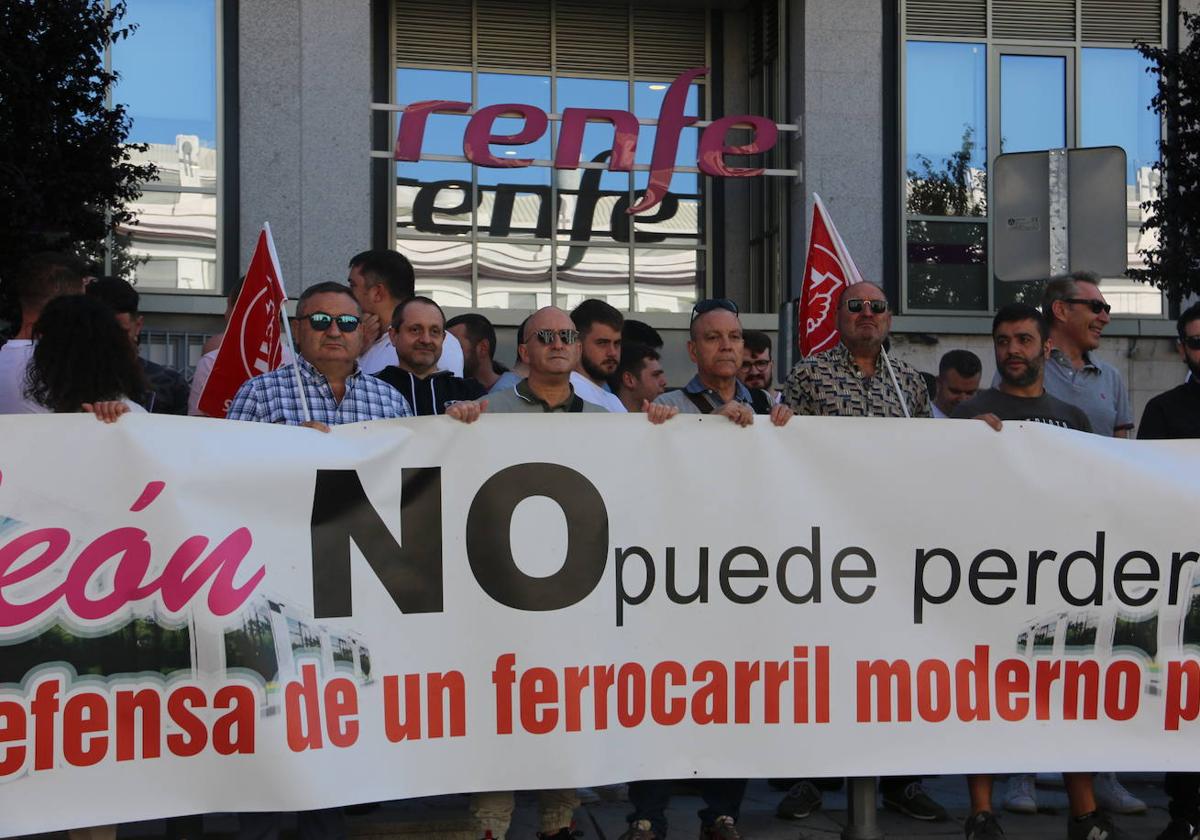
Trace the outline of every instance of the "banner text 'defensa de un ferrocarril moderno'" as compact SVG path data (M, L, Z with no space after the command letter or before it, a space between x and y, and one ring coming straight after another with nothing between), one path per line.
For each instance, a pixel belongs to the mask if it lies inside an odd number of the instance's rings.
M291 810L467 790L562 787L693 776L788 777L984 771L1200 769L1192 744L1200 723L1200 569L1194 507L1200 484L1200 445L1114 440L1012 422L999 434L979 422L796 418L787 427L736 428L722 417L678 417L657 428L638 417L485 416L472 427L435 417L315 430L195 419L128 416L108 427L86 416L0 418L0 836L208 811Z

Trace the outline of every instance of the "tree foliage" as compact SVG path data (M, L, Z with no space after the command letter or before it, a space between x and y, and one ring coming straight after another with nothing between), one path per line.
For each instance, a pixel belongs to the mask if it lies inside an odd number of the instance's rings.
M0 4L0 252L4 257L1 274L26 255L43 250L61 250L92 259L101 259L109 232L134 220L126 206L140 195L139 184L157 176L154 165L132 163L131 151L145 151L145 146L126 145L131 123L122 104L108 105L107 94L117 75L104 69L107 47L132 35L135 26L121 26L126 3L117 1L107 10L104 0L6 0ZM128 261L117 257L117 265L128 266Z
M1160 142L1160 158L1153 168L1161 173L1161 187L1156 198L1141 205L1151 213L1141 227L1143 233L1157 233L1157 246L1139 251L1146 261L1146 268L1129 270L1130 277L1158 286L1174 304L1191 294L1200 293L1200 98L1200 15L1180 12L1185 31L1181 33L1181 42L1187 44L1177 52L1169 48L1138 44L1139 52L1153 63L1148 72L1158 73L1158 90L1151 103L1151 108L1166 119L1168 132Z

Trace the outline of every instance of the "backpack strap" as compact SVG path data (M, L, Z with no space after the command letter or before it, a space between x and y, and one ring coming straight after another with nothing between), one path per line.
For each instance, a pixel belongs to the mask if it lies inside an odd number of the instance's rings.
M713 404L701 393L693 393L685 390L684 393L692 403L693 402L702 414L709 414L713 412Z

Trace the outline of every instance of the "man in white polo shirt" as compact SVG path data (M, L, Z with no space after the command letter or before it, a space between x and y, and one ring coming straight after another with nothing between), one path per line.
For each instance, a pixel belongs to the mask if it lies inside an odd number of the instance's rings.
M586 299L570 313L581 340L579 359L570 379L572 387L582 399L601 406L610 412L621 413L626 411L624 404L610 389L608 381L615 373L620 361L622 334L624 319L619 311L604 301L597 299Z

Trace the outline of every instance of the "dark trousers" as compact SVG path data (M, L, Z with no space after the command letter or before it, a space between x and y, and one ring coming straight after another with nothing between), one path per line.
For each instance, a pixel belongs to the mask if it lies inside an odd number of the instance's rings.
M879 782L879 789L881 794L890 795L901 795L908 784L915 782L920 782L923 777L919 776L894 776L890 777L880 777Z
M1200 822L1200 773L1167 773L1165 777L1164 788L1169 798L1168 809L1172 820L1184 820L1193 824Z
M665 814L675 782L670 780L632 781L628 786L629 797L634 809L627 819L631 823L638 820L648 820L658 838L665 838L667 834L667 822ZM697 787L705 803L705 808L698 812L702 825L710 827L718 817L727 816L737 820L747 784L747 779L699 779L687 781Z
M340 808L304 811L297 813L297 836L302 840L344 840L346 833L343 815ZM244 812L238 814L239 828L236 840L278 840L285 814L276 812Z

